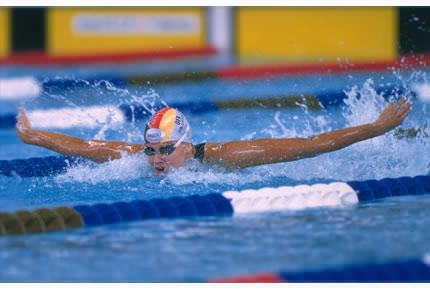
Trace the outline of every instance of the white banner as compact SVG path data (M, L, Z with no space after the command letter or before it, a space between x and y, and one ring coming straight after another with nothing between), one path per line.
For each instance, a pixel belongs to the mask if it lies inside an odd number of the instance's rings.
M175 34L179 35L188 34L195 34L200 32L199 17L195 15L146 15L142 14L136 15L130 15L94 14L82 13L73 17L72 26L73 32L77 34L99 34L107 35L118 34L137 35L141 34L146 35Z

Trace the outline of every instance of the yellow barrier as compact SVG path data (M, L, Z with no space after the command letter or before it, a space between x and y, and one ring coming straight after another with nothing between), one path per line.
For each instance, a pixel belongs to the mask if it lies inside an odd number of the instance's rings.
M133 8L48 8L48 50L51 55L73 55L85 53L89 54L130 52L173 49L197 48L206 46L206 10L202 8Z
M354 8L288 8L284 7L264 8L250 8L238 8L236 12L236 20L237 26L236 31L237 41L236 46L239 56L244 59L257 58L289 59L295 61L331 61L339 59L356 61L365 60L393 60L397 54L398 31L397 26L398 19L397 8L387 7L368 8L364 7Z
M0 8L0 57L5 57L9 55L10 47L10 38L9 34L10 29L9 20L9 9L4 8Z

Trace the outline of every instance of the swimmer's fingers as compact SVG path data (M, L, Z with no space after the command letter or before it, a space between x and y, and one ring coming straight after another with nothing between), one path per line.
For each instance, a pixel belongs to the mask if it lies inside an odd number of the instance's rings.
M386 107L391 111L393 115L397 116L401 116L406 112L410 110L411 104L405 98L401 98L398 102L393 105L390 104Z
M412 110L412 104L408 102L405 98L401 98L395 105L394 108L395 108L392 116L394 123L393 121L392 127L395 127L401 124Z
M403 98L403 97L396 103L395 107L398 108L399 108L406 103L407 103L407 102L406 98Z
M401 110L406 109L405 108L410 106L411 104L406 98L402 97L394 106L395 109L397 110Z
M406 98L402 98L397 102L396 107L396 114L402 119L403 119L409 114L412 109L412 104L405 99Z
M403 121L409 114L412 110L412 104L409 104L403 108L400 116Z
M19 108L19 113L17 119L17 124L16 126L19 131L31 130L31 125L24 108L22 107Z
M408 111L412 108L412 104L408 102L405 102L400 108L401 111L403 112Z
M413 106L404 98L403 98L393 105L393 104L389 103L383 111L378 118L375 123L381 128L382 132L386 132L400 125L410 112Z

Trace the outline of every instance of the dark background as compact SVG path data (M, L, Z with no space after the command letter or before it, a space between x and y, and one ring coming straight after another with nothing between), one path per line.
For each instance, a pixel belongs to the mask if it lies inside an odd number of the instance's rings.
M11 8L11 44L12 52L44 51L46 48L46 31L45 27L46 23L46 8Z
M400 7L399 10L399 27L400 31L399 48L400 53L423 52L430 52L430 7Z

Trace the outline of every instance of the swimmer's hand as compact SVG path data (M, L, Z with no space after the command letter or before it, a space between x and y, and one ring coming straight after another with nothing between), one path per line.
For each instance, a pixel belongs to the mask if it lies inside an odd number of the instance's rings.
M27 143L32 134L32 128L29 120L23 107L20 107L18 117L17 116L16 130L19 136L23 142Z
M405 98L401 98L395 105L389 104L383 111L378 118L373 124L380 130L382 134L391 130L400 125L405 119L412 110L412 104L408 102Z

